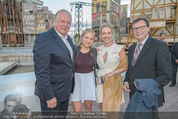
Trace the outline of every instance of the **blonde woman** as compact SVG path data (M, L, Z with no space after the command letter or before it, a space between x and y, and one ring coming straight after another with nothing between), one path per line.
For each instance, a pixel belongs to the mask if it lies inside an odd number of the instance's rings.
M112 27L110 24L106 23L100 26L99 33L101 39L103 40L104 44L104 45L98 47L97 61L99 68L98 75L100 78L100 80L103 79L104 81L103 85L102 82L103 81L98 81L102 83L98 83L97 86L96 91L97 93L97 102L100 103L100 107L102 111L120 111L120 106L122 102L122 80L121 73L127 71L128 63L125 52L124 47L121 45L116 44L112 41L113 39L113 34Z
M97 50L94 48L92 48L92 45L94 41L95 37L95 33L92 29L88 28L86 28L83 32L81 36L81 44L75 48L76 61L75 62L75 83L74 90L72 98L72 102L74 109L75 112L81 112L82 110L82 103L84 103L85 107L85 111L91 111L92 109L92 101L94 101L96 100L95 91L95 74L96 62Z

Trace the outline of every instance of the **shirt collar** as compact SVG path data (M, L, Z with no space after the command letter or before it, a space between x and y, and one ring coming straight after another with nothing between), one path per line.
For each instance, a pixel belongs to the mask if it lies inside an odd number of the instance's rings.
M141 42L142 46L143 46L147 40L149 36L149 35ZM139 44L138 40L137 43L138 44Z
M56 29L54 29L59 36L64 40L68 39L67 38L67 34L66 36L62 36Z

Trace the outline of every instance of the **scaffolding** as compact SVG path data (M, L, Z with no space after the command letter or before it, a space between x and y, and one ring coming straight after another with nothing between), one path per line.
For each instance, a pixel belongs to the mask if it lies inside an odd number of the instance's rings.
M16 0L1 0L0 3L0 19L1 33L1 37L3 46L15 47L18 46L24 45L23 27L22 21L22 17L21 12L22 12L22 8L20 3L16 2Z
M92 6L92 4L91 3L81 2L77 1L79 2L74 2L70 3L71 8L71 12L74 4L75 5L75 9L74 24L74 40L75 44L78 44L80 41L80 36L82 31L83 25L83 6Z
M131 43L136 42L136 38L135 40L132 34L131 24L136 18L141 17L145 17L149 20L150 24L150 36L157 38L158 38L160 33L163 32L167 34L167 36L166 40L171 44L174 42L178 42L178 7L177 9L178 4L178 0L138 0L131 0L131 8L130 17L130 21L128 24L128 43Z

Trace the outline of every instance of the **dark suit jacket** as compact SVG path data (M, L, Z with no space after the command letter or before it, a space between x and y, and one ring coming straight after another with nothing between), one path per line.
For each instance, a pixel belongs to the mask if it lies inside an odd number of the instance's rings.
M75 59L74 54L75 56L74 47L71 39L68 35L68 39L71 46L73 50L73 60L72 62L70 52L60 37L52 27L49 31L42 33L37 36L35 41L33 50L34 56L35 73L36 77L35 90L35 94L42 100L49 100L55 97L57 98L58 102L62 102L68 100L70 95L72 83L72 80L74 72L74 63Z
M177 65L175 62L176 59L178 59L178 42L174 43L173 42L171 49L171 59L173 64L176 65Z
M128 66L128 70L126 74L125 81L125 82L129 82L130 90L131 88L130 97L131 97L135 91L136 88L135 87L133 83L135 79L139 79L150 78L154 79L160 86L160 88L164 86L170 82L172 77L172 69L169 52L167 44L159 40L153 38L149 36L142 49L140 53L134 67L131 65L133 57L134 51L135 51L136 43L131 46L130 47L128 53L128 59L129 63ZM162 97L161 102L163 102L164 99ZM163 97L165 96L161 96Z

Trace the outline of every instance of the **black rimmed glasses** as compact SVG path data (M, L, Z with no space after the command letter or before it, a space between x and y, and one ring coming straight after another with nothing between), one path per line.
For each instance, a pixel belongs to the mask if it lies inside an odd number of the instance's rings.
M146 26L138 26L140 27L135 27L133 28L133 32L136 32L138 29L139 31L144 29Z

